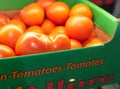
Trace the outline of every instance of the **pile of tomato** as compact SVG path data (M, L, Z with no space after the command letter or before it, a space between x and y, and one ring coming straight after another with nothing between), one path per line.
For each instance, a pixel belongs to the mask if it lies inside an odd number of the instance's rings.
M66 3L62 2L53 0L36 0L38 1L29 4L16 13L15 13L10 17L7 16L7 14L3 13L0 14L0 58L6 57L17 56L40 53L57 51L62 50L68 50L78 48L90 47L91 46L99 45L103 44L103 41L99 38L97 36L95 31L95 27L92 18L93 20L93 15L91 10L89 6L85 4L81 3L75 4L71 9Z

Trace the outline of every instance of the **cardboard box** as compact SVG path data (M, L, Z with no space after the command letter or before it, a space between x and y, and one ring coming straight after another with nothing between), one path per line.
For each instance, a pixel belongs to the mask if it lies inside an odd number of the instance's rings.
M102 9L93 4L87 0L60 0L69 4L70 7L77 3L84 3L90 6L94 15L93 19L96 26L104 30L104 31L99 30L95 30L97 31L99 36L102 37L107 40L104 45L87 48L69 50L65 50L56 52L50 52L46 53L29 55L16 57L0 59L0 89L87 89L93 87L120 82L120 73L119 69L120 65L120 56L119 52L120 46L120 25L119 20L112 16ZM19 9L25 6L34 1L35 0L4 0L0 1L0 6L1 12L7 12L7 13L16 11L16 9ZM103 37L104 32L108 34L108 36ZM110 39L108 41L108 38L112 38Z

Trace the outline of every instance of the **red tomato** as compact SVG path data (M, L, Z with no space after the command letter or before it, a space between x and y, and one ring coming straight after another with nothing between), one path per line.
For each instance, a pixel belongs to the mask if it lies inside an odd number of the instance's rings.
M47 18L51 20L51 21L57 25L64 25L66 20L67 19L69 15L69 10L70 12L69 7L66 3L62 2L54 2L53 4L49 6L50 7L46 10L46 14Z
M66 29L66 32L67 34L70 38L78 40L82 42L83 41L87 40L91 34L94 28L94 24L92 20L86 17L82 16L74 15L75 16L70 16L67 20L65 25Z
M1 43L10 47L14 49L16 42L20 36L24 33L24 29L23 29L20 27L14 24L9 23L5 25L0 28L0 43Z
M7 23L12 24L13 24L19 27L25 31L26 31L26 27L27 29L26 25L20 20L18 19L14 19L12 20L11 20Z
M70 40L66 34L57 33L59 34L54 33L56 34L50 34L49 37L52 41L53 45L53 51L56 51L70 49L71 47Z
M37 0L37 3L42 6L45 11L47 11L45 10L57 0Z
M43 33L44 35L44 33L43 29L39 26L31 26L25 31L28 32L36 32Z
M51 31L50 35L62 34L66 34L65 29L65 27L63 26L57 26Z
M44 18L44 10L43 9L39 4L35 3L32 3L22 9L20 13L21 19L22 17L23 22L29 26L35 25L39 25L43 22Z
M20 12L16 12L18 13L14 13L11 18L13 21L15 19L23 21L22 20L20 16Z
M46 35L39 32L32 31L32 32L29 31L27 32L20 37L17 42L15 47L15 51L17 55L21 55L34 54L39 53L48 52L52 51L52 46L53 48L51 40Z
M71 45L71 49L80 48L82 48L83 47L81 43L77 40L74 39L70 39Z
M45 34L49 34L55 27L55 24L48 19L45 19L41 26L41 27L43 30Z
M85 16L91 19L92 19L92 12L90 8L87 4L79 3L75 5L71 8L70 12L70 16L76 15L80 15Z
M14 53L13 49L8 46L1 44L0 45L0 58L10 57L15 56L15 51Z
M10 20L8 16L6 16L8 15L4 13L0 13L0 26L2 26L9 22Z
M89 47L102 45L104 44L104 41L102 39L95 37L97 38L92 38L88 40L83 43L84 47Z
M98 37L97 36L97 34L94 28L93 30L89 38L89 39L94 38Z

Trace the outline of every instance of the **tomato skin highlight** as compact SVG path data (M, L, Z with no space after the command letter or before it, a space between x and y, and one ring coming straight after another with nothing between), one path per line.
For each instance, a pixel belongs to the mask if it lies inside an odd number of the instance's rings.
M15 56L15 51L14 53L13 49L8 46L1 44L0 45L0 58L3 58Z
M51 40L48 38L50 37L48 37L44 34L37 32L31 31L33 32L27 32L20 37L17 42L15 47L15 51L17 55L25 55L39 53L48 52L52 51L52 46L53 48Z

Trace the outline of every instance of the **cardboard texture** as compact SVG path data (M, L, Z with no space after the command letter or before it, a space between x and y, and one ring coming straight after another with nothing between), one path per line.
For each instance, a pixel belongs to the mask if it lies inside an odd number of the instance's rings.
M52 52L37 54L8 58L0 59L0 89L88 89L94 87L120 82L120 73L119 69L120 65L120 57L119 53L120 43L120 24L117 19L102 9L93 4L87 0L60 0L58 1L63 1L67 3L70 7L77 3L84 3L90 6L91 9L94 15L93 21L97 27L96 30L98 34L98 36L103 37L104 41L105 39L105 44L103 45L93 47L77 49L69 50L65 50L56 52ZM0 1L0 7L1 11L12 12L9 10L15 11L16 13L16 9L19 9L34 1L35 0L4 0ZM103 31L99 30L103 28ZM106 34L108 35L103 35Z

